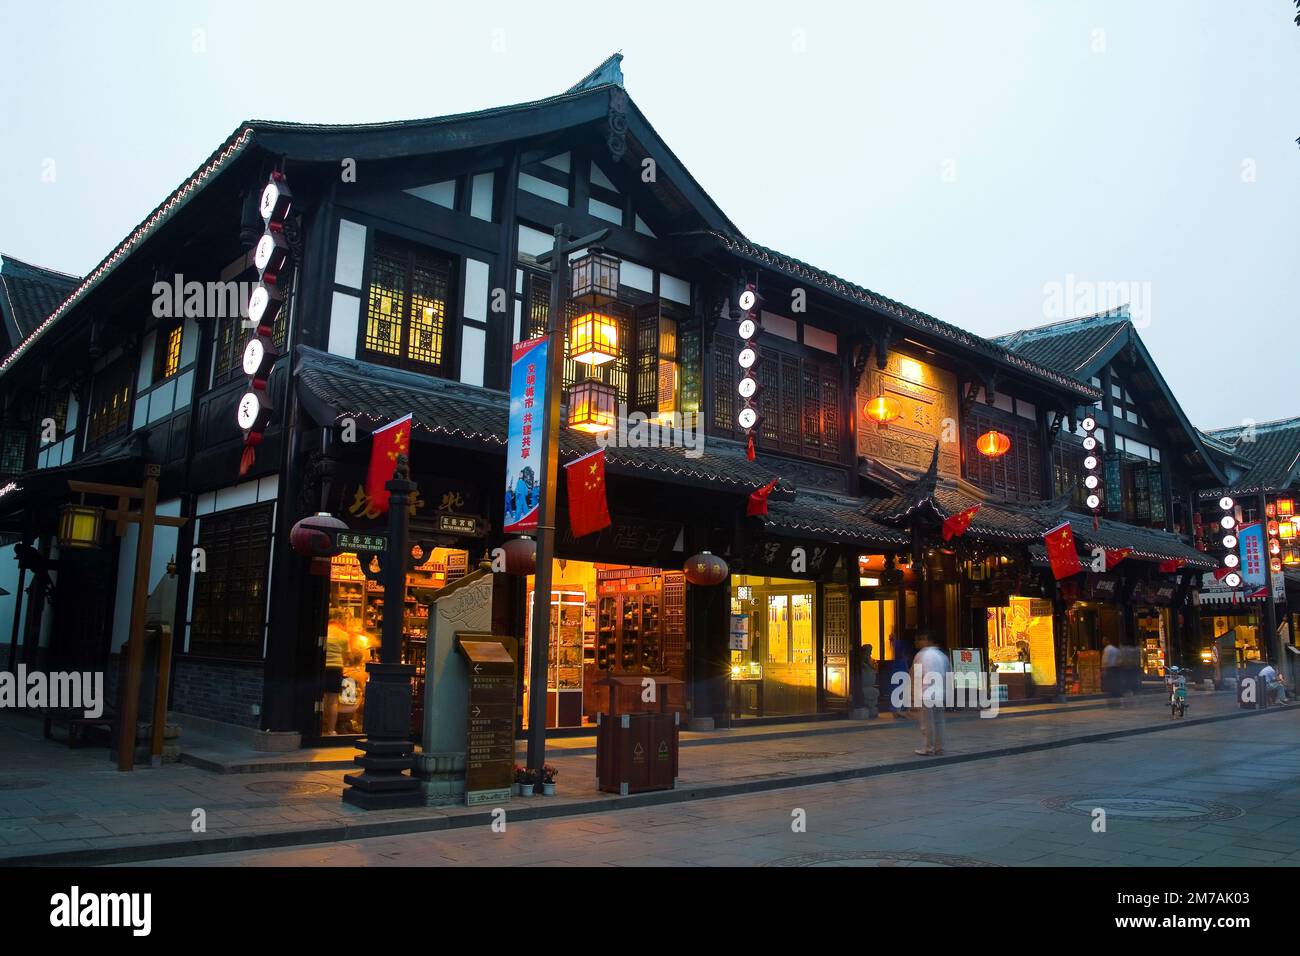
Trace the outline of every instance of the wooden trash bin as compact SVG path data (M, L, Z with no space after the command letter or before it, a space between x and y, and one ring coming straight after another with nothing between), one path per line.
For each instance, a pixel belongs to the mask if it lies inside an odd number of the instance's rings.
M677 713L643 713L615 715L598 714L597 743L597 766L598 786L601 791L623 794L674 789L677 783L679 756L679 719Z
M675 789L679 766L679 732L683 708L681 703L683 682L667 675L613 674L599 681L608 686L610 712L597 713L597 785L601 791L622 794ZM645 701L645 677L652 677L655 682L654 701Z

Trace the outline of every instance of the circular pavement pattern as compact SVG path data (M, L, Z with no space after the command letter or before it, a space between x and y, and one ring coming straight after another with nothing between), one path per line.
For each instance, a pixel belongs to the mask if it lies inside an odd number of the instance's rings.
M1091 816L1095 808L1104 809L1108 817L1156 822L1205 822L1230 819L1243 815L1242 808L1224 803L1190 799L1126 795L1119 796L1053 797L1042 800L1041 805L1045 808L1078 815Z
M328 792L330 788L324 784L298 781L263 781L246 784L246 789L253 792L264 794L293 794L302 795Z
M997 867L1001 865L986 862L967 856L946 854L900 851L828 851L803 854L767 862L762 866L781 867Z
M792 751L774 753L771 760L782 762L793 762L805 760L822 760L849 753L843 751L833 752Z

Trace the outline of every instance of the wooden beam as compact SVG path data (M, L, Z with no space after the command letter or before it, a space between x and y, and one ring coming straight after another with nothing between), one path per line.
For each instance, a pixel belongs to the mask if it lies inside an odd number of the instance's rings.
M140 498L144 497L144 489L139 487L133 487L83 481L69 480L68 484L71 491L80 493L101 495L113 497Z
M126 523L139 523L142 515L138 512L109 510L105 512L105 517L111 520ZM156 525L179 528L185 526L187 519L183 517L158 515L153 519Z

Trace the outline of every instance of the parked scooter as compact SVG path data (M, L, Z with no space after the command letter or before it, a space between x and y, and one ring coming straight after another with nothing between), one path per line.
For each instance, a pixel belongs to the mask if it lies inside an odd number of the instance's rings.
M1171 711L1171 717L1184 717L1187 705L1186 677L1178 666L1171 666L1167 668L1165 678L1166 686L1169 692L1169 704Z

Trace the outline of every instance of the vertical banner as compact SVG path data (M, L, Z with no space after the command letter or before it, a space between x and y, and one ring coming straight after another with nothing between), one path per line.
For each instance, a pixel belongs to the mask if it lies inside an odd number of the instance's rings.
M1242 526L1238 534L1239 544L1240 570L1244 590L1251 596L1257 591L1264 588L1266 583L1265 572L1266 568L1265 539L1264 527L1261 522Z
M546 395L545 383L549 345L548 336L542 336L514 344L512 351L509 422L505 488L504 531L510 533L536 531L538 524L538 514L541 491L540 476L541 429L543 424Z

